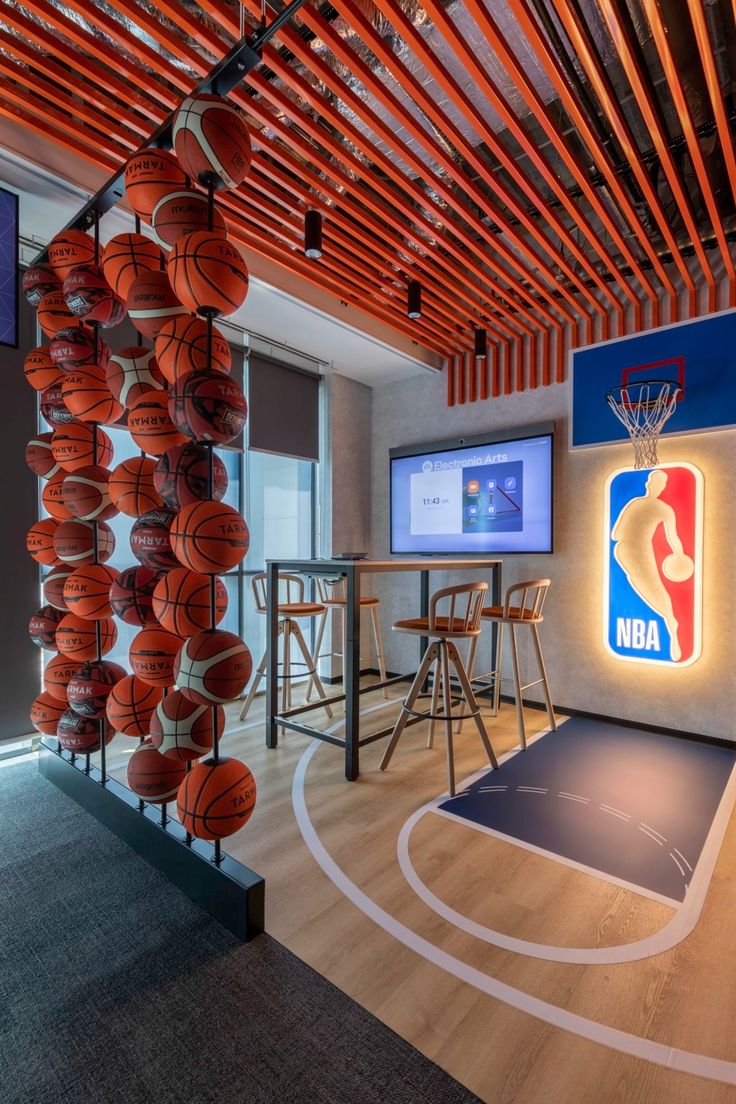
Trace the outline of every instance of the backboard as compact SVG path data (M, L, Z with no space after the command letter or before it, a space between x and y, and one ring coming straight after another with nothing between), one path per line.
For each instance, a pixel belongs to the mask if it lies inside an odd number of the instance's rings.
M608 407L604 396L611 388L635 383L645 379L672 380L682 388L674 411L661 436L673 436L736 426L736 310L731 310L574 350L570 353L570 448L590 447L629 440L626 431Z

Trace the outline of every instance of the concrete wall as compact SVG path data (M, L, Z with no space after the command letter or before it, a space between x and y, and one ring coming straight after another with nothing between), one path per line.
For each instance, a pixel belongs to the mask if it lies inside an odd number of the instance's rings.
M701 468L705 479L704 625L702 658L689 668L674 670L622 662L605 651L602 641L603 520L605 479L613 469L633 462L629 444L572 452L567 449L567 384L450 409L446 406L444 378L422 376L374 390L372 420L372 556L383 559L389 553L388 451L390 447L550 420L555 421L555 552L550 556L505 556L503 584L548 575L552 580L541 636L556 705L736 740L736 678L733 661L733 597L736 578L732 545L736 514L733 474L736 458L736 431L712 433L663 440L659 452L660 462L687 460ZM391 671L404 671L416 668L416 641L390 632L391 621L418 613L418 577L409 573L378 577L375 591L382 597L382 622ZM438 574L432 581L433 588L449 581ZM487 645L479 662L491 662Z

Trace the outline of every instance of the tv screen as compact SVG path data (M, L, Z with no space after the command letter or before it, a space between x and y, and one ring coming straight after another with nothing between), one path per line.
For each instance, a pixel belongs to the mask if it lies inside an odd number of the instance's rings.
M529 428L538 432L495 434L390 451L391 533L391 553L404 554L550 553L553 546L553 434L551 426Z
M0 345L18 346L18 251L19 247L18 230L18 196L0 187Z

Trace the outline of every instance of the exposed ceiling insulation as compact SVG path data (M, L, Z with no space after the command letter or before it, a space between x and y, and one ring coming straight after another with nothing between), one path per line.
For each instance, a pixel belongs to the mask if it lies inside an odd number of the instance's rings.
M337 0L316 4L312 0L263 52L263 64L230 96L248 113L257 152L246 184L222 199L232 235L243 245L347 302L354 303L443 357L460 356L471 348L473 327L487 327L491 352L479 396L562 380L568 347L736 304L732 237L736 229L736 161L733 142L736 30L732 0L423 0ZM147 3L115 0L0 0L0 111L109 171L117 169L216 61L261 20L260 0ZM307 206L323 210L326 250L316 264L302 255L302 223ZM406 318L406 284L413 277L423 284L423 316L415 323Z

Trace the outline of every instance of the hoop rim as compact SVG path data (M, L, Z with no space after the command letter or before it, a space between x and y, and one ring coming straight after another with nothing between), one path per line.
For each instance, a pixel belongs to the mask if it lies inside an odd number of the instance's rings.
M609 402L617 403L622 402L630 406L638 402L642 402L641 398L637 399L624 400L622 395L630 389L638 388L640 397L643 387L655 387L655 386L672 388L669 397L683 391L680 385L676 380L650 379L644 379L630 383L618 385L608 390L605 394L605 399ZM643 405L649 405L657 401L658 397L643 401Z

